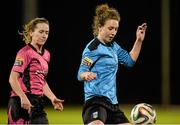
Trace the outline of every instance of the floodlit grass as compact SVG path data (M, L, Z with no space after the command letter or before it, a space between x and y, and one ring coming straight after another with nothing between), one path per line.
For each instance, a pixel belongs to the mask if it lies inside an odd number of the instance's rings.
M4 108L0 107L0 124L5 124L6 123L7 125L7 113L6 108Z
M156 110L157 114L157 124L180 124L180 106L173 106L169 107L155 107L157 111Z
M81 110L82 106L66 106L65 104L64 109L64 111L63 112L59 112L55 110L50 106L45 109L48 115L49 123L52 124L84 124L82 123ZM157 120L156 124L180 124L180 106L172 106L164 107L156 105L153 107L155 107L157 115ZM0 108L0 124L7 124L7 116L6 109L4 108ZM127 117L130 118L130 112L133 106L134 105L122 105L120 108L124 111Z
M50 107L46 109L46 112L48 112L48 115L49 123L56 124L83 124L82 122L81 111L81 107L79 106L74 107L72 106L64 106L64 110L65 111L61 112L56 111Z

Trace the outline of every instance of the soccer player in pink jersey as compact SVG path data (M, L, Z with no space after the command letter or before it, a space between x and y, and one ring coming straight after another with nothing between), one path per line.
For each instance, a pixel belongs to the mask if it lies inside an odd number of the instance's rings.
M26 24L25 23L23 31L18 34L23 35L23 40L27 44L17 52L16 58L10 74L9 81L10 85L12 89L11 94L9 101L8 108L8 124L48 124L47 114L44 110L44 95L51 100L52 104L56 110L63 111L63 104L64 100L58 99L55 95L51 90L47 83L46 78L48 71L48 65L50 61L50 53L43 47L46 42L48 38L49 32L49 23L47 19L43 18L35 18Z

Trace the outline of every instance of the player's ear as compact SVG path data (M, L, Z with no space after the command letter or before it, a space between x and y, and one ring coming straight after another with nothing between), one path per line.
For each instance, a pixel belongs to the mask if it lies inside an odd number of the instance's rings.
M98 32L101 32L103 27L102 25L98 24Z
M29 34L32 38L33 34L33 31L31 30L30 29Z

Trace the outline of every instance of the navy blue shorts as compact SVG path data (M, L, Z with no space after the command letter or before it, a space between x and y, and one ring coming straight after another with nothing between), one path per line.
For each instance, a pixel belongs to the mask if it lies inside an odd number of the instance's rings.
M28 94L27 96L29 100L33 106L31 110L30 114L28 114L28 111L22 108L21 107L20 98L18 96L10 97L8 105L8 124L48 124L48 120L46 116L48 116L47 115L44 110L44 104L43 97Z
M87 124L95 120L100 120L105 124L116 124L125 123L129 123L129 121L123 112L119 109L119 105L117 104L115 105L110 103L106 97L94 97L85 102L84 107L83 105L83 110L82 115L84 124Z

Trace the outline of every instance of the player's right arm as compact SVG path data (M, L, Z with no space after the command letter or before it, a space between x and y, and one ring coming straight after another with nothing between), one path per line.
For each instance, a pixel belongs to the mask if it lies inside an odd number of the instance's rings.
M21 88L19 83L18 78L20 77L20 73L12 71L11 71L9 79L9 84L10 82L11 87L16 94L20 97L21 103L21 107L28 110L29 112L32 106L29 100Z
M98 57L94 56L94 53L90 51L86 52L82 55L82 58L78 73L78 80L81 81L90 81L94 79L96 79L96 73L94 73L90 71L90 67L91 67L94 61Z
M86 47L83 52L80 66L78 72L78 80L81 81L90 81L96 79L97 75L96 73L91 71L91 70L93 67L95 63L93 62L96 62L99 58L99 54L98 47L100 43L97 39L93 39L93 41L89 43Z
M19 79L22 72L22 75L24 71L27 67L30 61L28 53L27 47L25 47L18 51L18 52L16 56L16 58L9 77L9 82L13 91L20 97L21 105L21 107L28 110L29 112L32 106L29 100L24 92L22 87L19 81Z
M11 71L9 79L9 84L10 82L11 87L16 94L20 97L21 103L21 107L28 110L29 112L32 106L29 100L21 88L19 83L18 78L20 77L20 73L12 71Z

